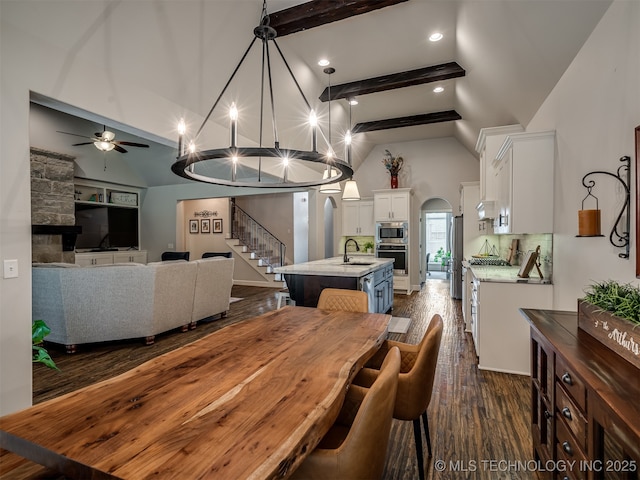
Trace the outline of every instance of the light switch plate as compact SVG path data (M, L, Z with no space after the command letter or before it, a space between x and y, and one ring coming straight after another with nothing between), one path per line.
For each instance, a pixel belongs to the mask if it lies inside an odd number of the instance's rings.
M12 278L18 278L18 259L11 259L9 260L4 260L3 273L3 278L7 279Z

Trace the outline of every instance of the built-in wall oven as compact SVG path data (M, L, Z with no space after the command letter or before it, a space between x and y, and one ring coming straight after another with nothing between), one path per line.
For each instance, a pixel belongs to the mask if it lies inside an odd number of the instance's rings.
M407 267L407 250L408 246L406 244L394 243L389 244L381 243L376 244L376 257L381 258L394 259L393 270L394 275L407 275L408 268Z
M403 244L407 244L409 235L407 222L378 222L376 225L376 244L394 244L398 243Z

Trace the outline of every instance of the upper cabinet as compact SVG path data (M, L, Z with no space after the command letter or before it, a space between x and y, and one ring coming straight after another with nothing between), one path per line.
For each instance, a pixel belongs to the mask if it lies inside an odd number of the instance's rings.
M495 206L495 202L497 197L497 191L496 180L494 172L493 163L507 135L512 134L521 133L525 129L520 125L509 125L499 127L485 128L481 129L475 149L479 153L480 163L480 198L477 207L477 212L480 220L487 219L493 219L497 214Z
M376 222L403 221L409 221L410 217L410 202L411 188L404 188L402 189L380 190L374 192L374 214Z
M494 233L499 234L524 234L553 233L554 169L555 131L548 132L514 134L507 136L494 161L494 180L496 188L496 215L494 219Z
M363 200L359 201L342 202L342 208L343 212L342 221L342 236L374 236L374 216L373 212L374 204L373 200Z

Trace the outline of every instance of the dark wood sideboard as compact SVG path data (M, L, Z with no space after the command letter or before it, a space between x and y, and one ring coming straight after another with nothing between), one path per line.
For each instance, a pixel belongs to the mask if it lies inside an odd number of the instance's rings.
M535 459L541 466L539 472L542 478L566 480L589 479L639 479L640 459L640 369L623 359L577 327L577 312L530 309L520 309L531 325L532 395L532 433Z

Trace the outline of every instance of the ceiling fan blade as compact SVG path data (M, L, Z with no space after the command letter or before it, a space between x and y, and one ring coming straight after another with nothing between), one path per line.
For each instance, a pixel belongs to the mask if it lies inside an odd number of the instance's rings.
M127 150L121 147L114 142L114 149L119 152L122 153L127 153Z
M76 136L84 138L93 138L85 135L82 135L73 133L58 131L56 132L60 133L70 135Z
M72 146L76 146L89 145L93 144L95 142L84 142L82 143L72 144Z
M145 144L138 143L125 141L115 141L114 143L121 145L124 145L136 147L149 148L149 145Z

